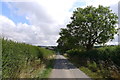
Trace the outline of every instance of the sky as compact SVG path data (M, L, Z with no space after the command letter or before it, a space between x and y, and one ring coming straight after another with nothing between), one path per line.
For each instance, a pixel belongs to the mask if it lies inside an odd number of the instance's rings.
M0 1L0 29L2 34L0 36L4 37L5 38L20 42L22 42L34 45L47 46L54 46L58 44L56 42L59 37L59 33L61 28L65 28L66 26L70 21L70 17L71 17L73 12L77 7L81 7L83 8L87 6L92 5L96 7L99 5L108 6L110 6L110 9L112 9L114 13L118 14L118 2L119 0L80 0L33 0L35 1L29 0L4 0ZM113 42L109 42L108 44L116 44L117 42L118 36L117 38L115 34L115 40L114 38Z

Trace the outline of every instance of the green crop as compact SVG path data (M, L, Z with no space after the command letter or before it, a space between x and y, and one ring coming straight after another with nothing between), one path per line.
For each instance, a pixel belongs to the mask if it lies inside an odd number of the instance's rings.
M45 49L35 46L29 45L29 44L14 42L10 40L8 40L2 39L2 77L5 78L18 78L18 77L20 73L22 68L28 64L28 63L32 61L39 60L43 62L44 62L44 60L48 59L49 56L53 55L53 52L49 50Z

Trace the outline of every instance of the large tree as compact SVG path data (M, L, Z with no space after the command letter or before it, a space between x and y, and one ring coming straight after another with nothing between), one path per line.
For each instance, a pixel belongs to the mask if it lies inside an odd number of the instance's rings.
M64 48L64 47L69 49L70 48L81 46L83 46L88 50L92 48L93 48L94 44L100 44L108 42L110 40L114 39L114 34L118 34L117 33L116 25L118 21L117 20L118 18L116 14L112 12L113 11L108 8L110 7L104 7L100 5L99 4L98 8L92 6L88 6L84 8L78 8L73 12L73 16L71 17L71 21L67 26L67 28L63 29L61 29L60 36L60 37L57 42L58 42L58 46Z

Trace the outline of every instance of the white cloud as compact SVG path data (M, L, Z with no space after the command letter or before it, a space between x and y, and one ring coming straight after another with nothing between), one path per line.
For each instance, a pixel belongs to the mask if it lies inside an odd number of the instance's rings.
M98 7L98 5L109 6L111 7L109 8L113 10L113 12L117 13L118 11L118 3L120 0L112 0L114 1L106 0L81 0L83 1L77 0L78 3L85 3L85 5L79 6L79 5L74 8L74 9L78 7L83 7L83 8L87 6L91 5L95 7Z
M73 5L77 0L68 0L70 1L66 0L42 0L40 1L38 0L38 3L44 7L52 17L53 18L60 23L64 23L64 21L66 18L67 17L71 15L71 12L70 14L69 9L71 9Z
M113 5L117 3L118 3L119 0L109 1L111 0L83 0L81 1L86 3L85 7L87 5L92 5L96 7L99 5L101 5L108 6Z
M36 25L40 25L40 23L51 23L49 24L53 23L61 25L68 22L68 20L70 17L72 13L73 12L69 12L69 10L72 8L73 4L78 0L68 0L70 1L64 0L58 0L60 1L56 0L48 0L50 1L46 0L40 0L42 1L37 0L33 2L23 2L13 3L12 6L13 4L15 8L16 6L19 10L18 9L17 14L26 14L27 17L30 22L31 23Z
M57 37L55 35L49 36L49 34L46 34L40 29L41 28L33 25L29 25L24 23L25 24L20 23L16 24L11 20L4 16L0 16L0 24L2 27L2 36L4 36L6 38L16 41L23 42L31 44L35 44L46 45L56 45L54 38L55 40ZM50 42L48 40L49 38ZM53 43L50 43L51 42Z

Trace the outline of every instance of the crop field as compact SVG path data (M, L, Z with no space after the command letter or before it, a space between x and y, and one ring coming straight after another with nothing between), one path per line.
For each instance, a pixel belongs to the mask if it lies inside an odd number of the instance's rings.
M32 78L36 77L33 75L36 75L38 72L38 70L41 70L43 66L44 64L44 66L48 64L47 63L45 63L51 61L49 60L53 58L54 53L53 51L42 48L35 46L29 45L29 44L14 42L10 40L8 40L2 39L2 77L5 78Z

